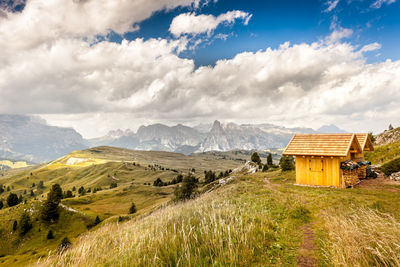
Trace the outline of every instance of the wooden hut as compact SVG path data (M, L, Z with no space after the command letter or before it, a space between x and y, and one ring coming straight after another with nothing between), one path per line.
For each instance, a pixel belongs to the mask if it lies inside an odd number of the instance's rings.
M360 134L347 133L343 134L295 134L284 151L283 156L296 156L296 183L303 185L331 186L345 188L343 187L351 186L358 182L359 177L359 173L347 172L340 168L341 162L345 161L349 159L356 161L360 161L364 160L364 150L373 150L373 146L368 134Z

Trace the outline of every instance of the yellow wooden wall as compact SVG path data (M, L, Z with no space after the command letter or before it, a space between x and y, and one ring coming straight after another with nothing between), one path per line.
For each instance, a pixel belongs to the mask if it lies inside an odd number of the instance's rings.
M328 186L343 187L344 185L342 178L342 172L340 168L340 163L343 159L339 157L325 157L297 156L296 159L296 183L298 184L311 185Z

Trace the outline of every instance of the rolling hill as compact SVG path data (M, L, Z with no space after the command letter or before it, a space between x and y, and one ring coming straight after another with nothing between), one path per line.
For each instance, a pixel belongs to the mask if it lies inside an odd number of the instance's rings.
M0 199L4 203L10 193L20 195L26 200L26 204L22 203L15 207L0 209L0 234L13 242L0 242L0 264L13 263L13 265L25 265L42 257L50 250L55 249L63 237L74 238L86 232L92 227L95 217L99 216L102 221L116 221L121 215L124 220L132 217L127 214L131 203L135 203L137 210L136 216L140 216L148 213L169 202L172 198L176 185L162 186L153 186L153 182L159 177L166 183L181 174L185 175L190 171L199 178L203 180L205 170L223 171L235 168L243 162L239 159L223 159L221 155L203 154L191 156L175 153L166 152L138 151L109 147L97 147L73 152L47 164L32 166L19 170L7 170L0 178L0 185L4 188L10 188L10 192L6 191L0 194ZM47 193L51 185L59 183L64 191L71 190L75 197L63 199L60 220L54 224L45 224L39 219L41 202L46 199ZM14 220L18 220L24 210L28 210L34 222L34 227L23 239L15 232L10 230ZM50 240L46 239L47 230L52 230L57 238ZM83 194L78 194L79 187L84 187L87 193ZM116 187L111 188L112 183L116 183ZM37 186L43 181L43 187Z

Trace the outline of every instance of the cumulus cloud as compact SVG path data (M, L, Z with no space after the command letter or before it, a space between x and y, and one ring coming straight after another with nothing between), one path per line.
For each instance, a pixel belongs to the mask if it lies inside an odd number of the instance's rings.
M171 24L169 29L172 34L177 37L186 34L190 34L194 35L206 33L209 34L215 30L218 26L223 23L227 23L231 24L235 22L235 20L240 19L244 20L244 25L247 25L252 16L252 15L246 12L235 10L222 14L217 17L210 15L206 15L202 14L198 15L194 13L187 13L181 14L174 18Z
M351 29L338 27L338 28L333 31L326 39L326 42L331 43L333 43L341 41L342 39L351 37L353 34L353 30Z
M181 6L198 6L201 0L166 0L162 1L152 0L137 0L133 1L119 0L50 0L28 0L22 13L18 13L7 12L5 16L0 17L0 50L4 54L10 46L21 49L28 49L46 42L47 43L63 38L93 38L99 35L106 35L112 31L121 34L139 29L137 23L149 17L156 11L172 9Z
M204 122L216 119L249 122L272 122L289 125L312 126L317 122L329 123L334 122L345 128L363 130L386 126L387 120L398 119L400 95L400 61L387 61L379 63L367 64L362 53L378 49L379 44L370 44L360 49L347 43L341 43L339 39L350 36L350 30L337 28L338 33L332 34L326 41L307 44L283 44L277 49L268 48L255 52L243 52L230 59L217 61L215 65L196 68L193 60L178 57L180 51L187 48L188 44L184 37L176 40L153 39L147 40L139 39L115 43L105 40L91 42L82 36L104 34L110 29L117 31L132 30L124 23L110 19L99 24L109 26L84 25L76 28L70 25L37 24L37 32L23 33L24 21L32 20L28 6L41 1L31 0L24 11L18 15L9 14L0 23L0 47L14 52L0 52L0 113L26 113L43 115L51 122L66 126L74 126L86 136L98 136L113 128L134 127L141 123L160 122ZM61 34L55 37L46 32L46 28ZM128 8L132 1L116 1ZM35 19L48 21L50 14ZM62 20L56 16L63 13L56 9L55 21ZM195 3L190 1L180 1L181 5ZM92 0L88 0L77 4L90 4ZM156 8L166 8L165 2ZM171 9L178 1L171 1ZM78 15L66 14L73 17Z
M392 4L396 2L396 0L378 0L374 1L371 5L371 8L377 8L377 9L382 7L383 4L387 4L388 5Z

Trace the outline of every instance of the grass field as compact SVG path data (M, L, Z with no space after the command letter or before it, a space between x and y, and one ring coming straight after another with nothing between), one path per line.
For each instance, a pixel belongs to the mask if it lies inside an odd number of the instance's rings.
M294 172L276 172L237 176L233 183L226 185L189 202L169 205L150 214L125 223L114 223L106 224L95 231L76 240L72 248L64 254L49 258L40 264L46 265L99 266L152 266L156 265L167 266L175 265L182 266L247 266L252 265L283 266L296 266L299 260L310 260L321 266L398 266L400 257L400 232L399 228L400 212L400 203L395 200L400 198L400 185L381 182L366 184L354 189L342 189L303 187L294 185ZM306 246L307 242L312 242L316 248Z
M102 221L116 221L119 216L130 218L127 214L132 203L135 203L137 210L136 216L141 216L169 202L173 196L175 185L156 187L152 184L157 178L161 178L164 182L170 181L179 174L186 174L194 168L194 175L202 179L204 170L224 171L235 168L241 164L239 160L222 159L213 155L205 155L185 156L177 153L138 151L107 147L101 147L80 151L76 151L50 163L21 169L12 169L5 172L0 178L0 184L6 188L10 188L10 192L6 191L0 194L0 199L4 203L9 193L15 193L24 197L28 205L20 204L16 207L0 209L0 232L3 236L8 238L11 242L0 241L0 263L18 265L25 265L28 260L36 260L50 249L54 249L60 243L59 239L43 241L43 236L51 229L65 228L65 233L69 238L73 238L87 231L87 225L93 223L95 217L99 216ZM74 222L65 227L61 224L47 225L42 225L40 220L34 221L34 228L29 232L41 230L40 234L36 233L22 237L15 233L10 232L14 220L18 220L24 209L34 210L33 219L38 217L40 201L45 200L49 188L56 183L60 184L64 191L76 189L73 193L75 197L62 200L62 204L78 212L65 212L69 217L62 216L62 220ZM77 191L82 186L92 191L80 197ZM44 188L37 187L40 181L44 181ZM110 189L111 183L117 183L117 188ZM102 187L101 191L94 193L92 189ZM33 189L34 197L29 193Z

